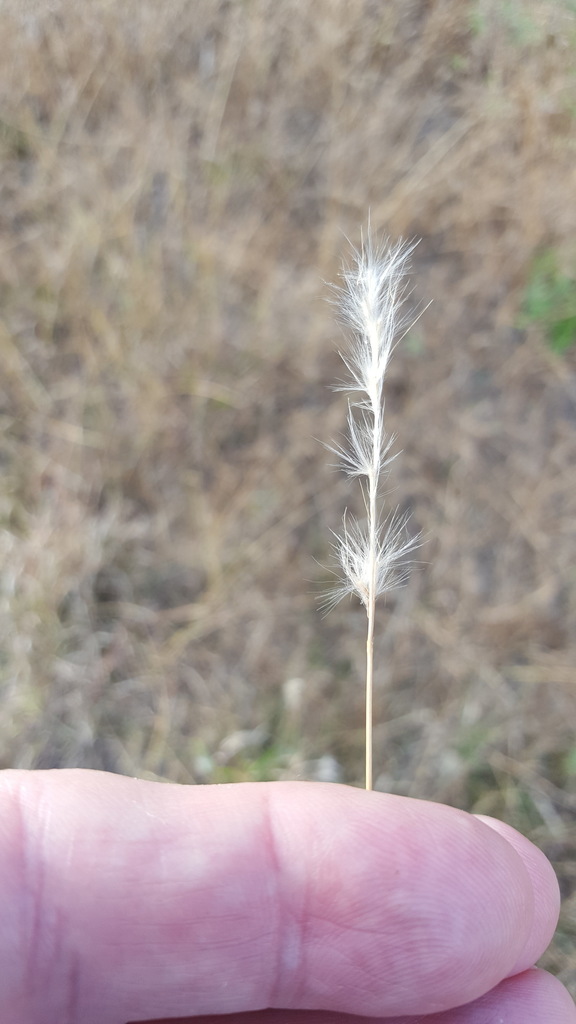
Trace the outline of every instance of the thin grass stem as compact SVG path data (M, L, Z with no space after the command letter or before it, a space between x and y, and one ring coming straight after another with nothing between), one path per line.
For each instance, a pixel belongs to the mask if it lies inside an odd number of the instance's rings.
M365 735L365 790L372 790L373 786L373 669L375 610L375 600L371 600L368 609L368 625L366 647L366 689L365 710L366 714Z

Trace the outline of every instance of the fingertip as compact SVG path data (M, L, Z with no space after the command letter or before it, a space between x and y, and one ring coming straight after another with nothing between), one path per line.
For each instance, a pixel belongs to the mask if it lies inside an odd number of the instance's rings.
M534 896L533 919L525 944L510 974L517 974L533 966L548 946L554 934L558 920L560 908L560 891L558 881L551 863L542 851L523 835L511 826L497 819L482 815L474 815L477 819L503 837L518 854L531 881Z
M557 978L540 969L532 968L502 981L492 990L468 1005L425 1019L431 1024L484 1024L488 1021L503 1022L510 1024L576 1024L576 1008L569 993ZM386 1022L388 1024L418 1024L404 1020Z
M289 851L287 862L292 866L304 863L295 842L297 816L310 844L311 836L324 867L308 904L307 964L316 964L305 985L309 996L322 973L330 974L331 987L326 979L320 1002L307 1002L310 1007L371 1014L378 1010L388 1016L395 1012L430 1013L468 1002L487 991L507 976L524 951L533 927L533 883L512 845L473 816L443 805L336 787L325 790L314 787L308 809L301 801L302 790L282 790L283 817L293 799L297 804L297 815L289 812L279 847ZM348 964L355 962L354 983L327 953L346 942ZM327 921L341 935L337 943L326 925ZM274 1005L298 1005L292 1000Z

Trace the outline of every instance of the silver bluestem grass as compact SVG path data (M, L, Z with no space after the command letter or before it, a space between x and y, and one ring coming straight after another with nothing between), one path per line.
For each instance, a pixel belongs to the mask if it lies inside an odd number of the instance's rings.
M335 288L340 320L351 332L353 340L349 351L340 355L350 375L334 388L349 393L348 434L346 442L327 446L338 458L340 467L352 478L360 478L366 514L362 522L345 514L341 533L335 535L334 548L340 568L336 583L323 601L328 610L347 594L356 594L365 606L368 619L366 669L366 789L372 789L373 654L376 598L381 594L405 581L409 567L405 557L418 545L418 539L407 534L407 517L395 511L388 515L383 507L382 484L394 455L390 455L393 439L385 430L384 381L392 352L416 319L406 310L407 288L406 277L415 243L399 243L376 246L369 234L359 250L354 250L352 262L342 270L342 286Z

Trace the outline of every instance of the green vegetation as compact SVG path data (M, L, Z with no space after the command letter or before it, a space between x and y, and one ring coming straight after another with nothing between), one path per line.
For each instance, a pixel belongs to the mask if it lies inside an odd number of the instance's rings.
M525 293L522 307L521 326L534 325L543 330L553 351L562 354L576 343L576 278L567 276L560 271L555 251L546 251L535 260Z

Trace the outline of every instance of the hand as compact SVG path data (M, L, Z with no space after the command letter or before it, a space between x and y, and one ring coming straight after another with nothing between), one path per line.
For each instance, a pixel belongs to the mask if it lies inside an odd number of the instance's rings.
M340 1013L386 1018L392 1024L411 1014L411 1021L433 1024L576 1024L576 1011L565 989L549 975L530 968L551 939L558 911L558 887L549 863L527 840L499 822L481 820L445 806L333 785L282 783L197 787L165 785L89 771L19 772L0 773L0 1020L5 1024L109 1024L191 1015L227 1014L279 1008L241 1018L251 1022L336 1024Z

